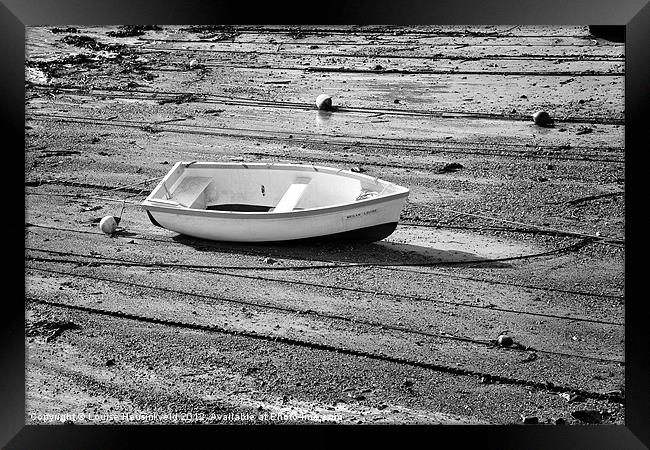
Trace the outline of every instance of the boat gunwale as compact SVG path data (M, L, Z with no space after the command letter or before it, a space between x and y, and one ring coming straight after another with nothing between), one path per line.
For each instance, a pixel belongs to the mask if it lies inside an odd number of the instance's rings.
M298 218L357 209L399 199L403 197L408 197L410 190L403 186L384 180L344 169L337 169L329 167L309 165L303 165L284 163L261 163L177 162L141 204L144 210L184 215L202 216L208 218L239 219L275 219ZM190 208L181 205L175 206L156 205L150 200L152 196L180 165L185 166L185 170L194 165L201 165L196 168L237 168L242 166L246 169L267 169L272 168L284 170L298 170L310 169L350 178L365 179L373 181L381 181L397 187L400 191L393 193L356 201L350 203L338 204L279 213L271 212L261 212L224 211Z

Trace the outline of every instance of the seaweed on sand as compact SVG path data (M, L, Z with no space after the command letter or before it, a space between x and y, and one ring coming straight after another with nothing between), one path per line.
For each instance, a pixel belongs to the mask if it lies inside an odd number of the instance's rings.
M118 29L113 31L109 31L105 34L112 37L132 37L137 36L144 35L146 31L159 31L163 29L163 28L157 25L123 25L118 27Z

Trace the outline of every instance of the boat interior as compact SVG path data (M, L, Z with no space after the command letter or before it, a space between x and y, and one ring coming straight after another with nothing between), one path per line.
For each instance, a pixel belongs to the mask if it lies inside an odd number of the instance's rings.
M376 178L353 172L322 167L293 165L210 163L177 163L146 200L163 205L196 209L222 211L279 213L340 205L395 193L405 188Z

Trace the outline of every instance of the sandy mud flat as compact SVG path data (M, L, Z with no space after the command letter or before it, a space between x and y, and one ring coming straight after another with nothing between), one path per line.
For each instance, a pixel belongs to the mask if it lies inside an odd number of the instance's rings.
M26 423L64 423L411 424L624 424L625 411L624 304L625 252L624 45L591 36L587 27L182 27L27 27L25 193L26 205ZM296 245L247 245L197 240L154 226L138 205L175 162L195 160L306 163L359 170L412 189L395 233L380 242ZM123 230L109 237L97 229L101 217L121 214ZM320 93L330 94L337 108L329 113L315 109L314 100ZM530 116L543 109L555 119L552 128L535 126ZM502 333L513 338L510 346L497 345Z

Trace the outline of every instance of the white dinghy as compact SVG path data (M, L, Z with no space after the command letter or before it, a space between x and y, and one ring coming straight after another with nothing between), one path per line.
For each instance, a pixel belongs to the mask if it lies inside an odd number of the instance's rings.
M369 242L383 239L395 230L404 204L409 194L409 189L380 179L347 170L308 165L251 163L177 162L142 204L153 224L185 235L209 240L243 242L269 242L314 239L349 239Z

